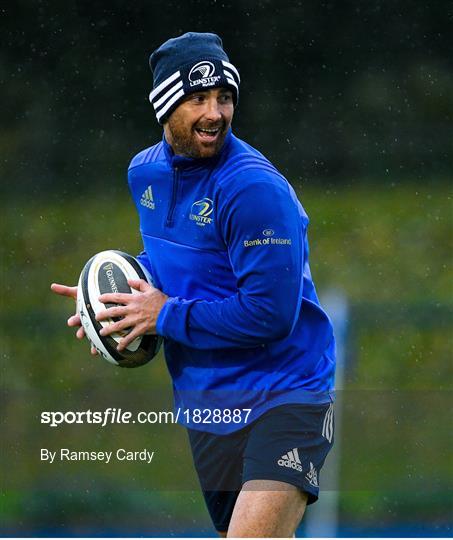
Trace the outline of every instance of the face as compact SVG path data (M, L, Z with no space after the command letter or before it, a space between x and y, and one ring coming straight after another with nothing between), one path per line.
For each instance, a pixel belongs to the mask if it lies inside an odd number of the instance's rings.
M164 129L166 140L172 146L174 153L193 158L206 158L211 157L218 153L221 149L232 120L234 109L232 92L224 88L217 88L191 94L176 108L164 125Z

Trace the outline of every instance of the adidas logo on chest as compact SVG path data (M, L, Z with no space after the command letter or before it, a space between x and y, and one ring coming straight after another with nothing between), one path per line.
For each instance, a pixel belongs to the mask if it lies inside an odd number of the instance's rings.
M297 448L293 449L286 454L281 457L277 462L278 465L284 467L291 468L300 472L302 472L302 467Z
M140 204L145 207L151 210L155 210L155 204L153 198L152 188L150 184L142 195L140 200Z

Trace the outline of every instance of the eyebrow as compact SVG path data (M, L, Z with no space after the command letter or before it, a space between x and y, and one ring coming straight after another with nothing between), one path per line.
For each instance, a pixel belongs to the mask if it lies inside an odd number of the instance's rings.
M223 97L227 97L233 99L233 93L229 90L223 90L219 92L218 97L218 98Z
M207 95L207 91L205 90L199 90L187 95L184 97L184 101L190 100L190 98L192 98L196 96L203 96ZM230 89L226 88L219 88L219 94L222 95L228 95L233 96L233 92Z

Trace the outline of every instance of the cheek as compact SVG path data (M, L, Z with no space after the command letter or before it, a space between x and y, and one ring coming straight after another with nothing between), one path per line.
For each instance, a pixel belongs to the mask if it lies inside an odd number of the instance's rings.
M191 133L194 125L193 122L189 121L186 118L185 121L180 123L179 126L179 132L187 135Z
M174 137L179 138L182 136L187 135L190 131L190 126L189 126L178 118L174 118L169 126L172 133Z
M224 117L227 123L230 124L233 118L234 113L234 109L233 105L229 105L231 106L226 107L224 111Z

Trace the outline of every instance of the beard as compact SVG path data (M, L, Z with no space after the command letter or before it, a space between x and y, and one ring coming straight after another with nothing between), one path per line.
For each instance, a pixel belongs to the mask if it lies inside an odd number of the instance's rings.
M193 125L189 125L181 121L176 113L170 116L167 124L171 139L171 145L175 154L183 155L192 158L207 158L212 157L219 153L222 147L229 128L225 120L211 124L203 123ZM218 133L213 140L203 140L196 129L218 129Z

